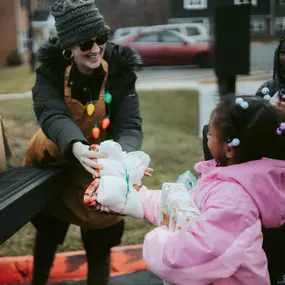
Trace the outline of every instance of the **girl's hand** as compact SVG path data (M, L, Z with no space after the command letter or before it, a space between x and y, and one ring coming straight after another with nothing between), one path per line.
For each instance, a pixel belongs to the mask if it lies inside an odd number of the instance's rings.
M135 183L133 186L133 187L136 191L140 191L141 186L136 185Z
M152 172L155 171L151 168L147 168L145 171L144 175L148 177L151 177L152 176Z
M280 101L275 108L280 115L283 121L285 118L285 102L281 101Z
M163 220L161 224L161 226L166 226L168 229L169 225L169 219L170 221L169 214L166 212L164 212L163 215Z

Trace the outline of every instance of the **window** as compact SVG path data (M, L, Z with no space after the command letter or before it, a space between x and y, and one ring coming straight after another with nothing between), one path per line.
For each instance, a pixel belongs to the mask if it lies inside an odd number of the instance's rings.
M276 30L285 30L285 17L277 17L275 20L275 26Z
M234 4L248 4L257 5L257 0L234 0Z
M178 28L170 28L167 30L175 31L180 33L182 31Z
M50 9L54 3L56 1L54 0L37 0L37 8L41 10ZM30 0L25 0L28 1L32 1Z
M123 37L129 35L131 33L129 31L125 31L121 33L122 38Z
M20 3L22 4L20 4L22 8L27 8L27 3L28 5L27 0L21 0Z
M184 9L203 9L207 8L207 0L184 0Z
M142 35L133 42L135 43L157 43L159 41L158 38L158 33L147 33L149 34L144 34Z
M199 28L193 27L186 27L186 31L188 36L196 36L200 35L200 33L198 29Z
M256 32L264 32L264 31L266 28L265 21L261 19L255 19L251 21L251 31Z
M165 32L163 32L162 35L162 41L163 43L178 44L180 45L183 44L183 40L177 36L171 33Z
M19 33L19 41L20 39L19 47L19 51L21 52L25 52L28 48L28 33L26 31L22 31L20 32Z

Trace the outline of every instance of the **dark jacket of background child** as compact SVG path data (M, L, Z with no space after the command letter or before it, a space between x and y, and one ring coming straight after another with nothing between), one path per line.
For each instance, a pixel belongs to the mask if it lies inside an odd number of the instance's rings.
M281 66L279 60L281 49L285 41L285 37L281 38L281 39L279 44L275 51L274 57L273 72L273 78L263 83L257 91L256 94L258 96L263 97L262 90L266 86L269 90L269 94L271 97L278 91L282 89L284 89L285 91L285 73L281 71Z

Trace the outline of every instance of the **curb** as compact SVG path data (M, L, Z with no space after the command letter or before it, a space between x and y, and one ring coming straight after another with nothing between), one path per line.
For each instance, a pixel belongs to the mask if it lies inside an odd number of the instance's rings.
M258 77L267 75L269 73L261 72L255 72L250 75L246 77L243 77L237 78L237 82L242 81L256 81ZM208 77L210 78L205 78L195 81L199 84L213 84L217 83L217 81L215 77ZM271 77L271 72L270 75Z
M264 44L273 43L277 43L275 44L279 43L279 40L273 39L274 40L262 41L252 41L249 43L254 44Z
M214 78L204 78L206 79L202 79L195 81L199 84L216 84L217 82L218 81ZM242 81L251 81L253 80L245 77L242 78L238 78L237 81L237 82Z
M57 254L50 275L50 281L84 280L86 279L87 273L87 265L85 251L76 251L72 252L61 253ZM132 273L139 271L147 270L147 266L143 260L142 251L142 245L135 245L131 246L117 247L112 248L111 259L111 277ZM30 254L29 256L9 257L4 257L0 258L0 284L4 284L27 283L31 282L33 263L33 258Z

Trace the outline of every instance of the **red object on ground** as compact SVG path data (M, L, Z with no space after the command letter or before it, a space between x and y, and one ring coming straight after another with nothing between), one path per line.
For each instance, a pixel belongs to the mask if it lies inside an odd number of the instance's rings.
M87 267L85 251L74 251L76 252L61 253L57 254L50 276L50 281L81 280L85 280L87 275ZM112 253L111 276L117 276L143 270L147 270L147 266L143 260L142 253L142 245L133 245L135 246L115 247L112 249ZM0 258L0 284L30 283L32 275L33 256L21 256L19 257L6 257Z

